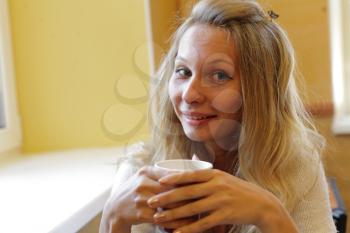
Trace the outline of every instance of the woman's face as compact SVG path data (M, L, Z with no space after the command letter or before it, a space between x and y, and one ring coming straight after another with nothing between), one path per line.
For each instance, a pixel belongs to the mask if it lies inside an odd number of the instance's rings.
M208 143L214 142L219 145L225 146L228 142L233 141L234 135L240 124L242 99L239 72L235 62L236 56L235 47L232 39L227 32L215 27L207 25L194 25L188 29L181 39L176 59L173 74L169 82L168 91L176 114L182 125L184 131L187 137L194 141Z

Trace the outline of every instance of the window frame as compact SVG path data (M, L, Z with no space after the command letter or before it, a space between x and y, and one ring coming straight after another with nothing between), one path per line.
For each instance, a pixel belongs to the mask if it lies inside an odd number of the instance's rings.
M348 67L350 63L347 59L350 59L350 51L346 51L344 42L346 41L345 37L350 37L350 28L345 33L344 26L347 18L350 18L350 4L345 2L347 0L328 0L329 10L330 41L331 53L331 70L333 91L334 115L332 129L333 133L338 135L343 134L350 134L350 95L345 91L348 89L350 82L350 68ZM347 8L344 4L349 4Z
M22 143L22 139L20 121L17 105L16 95L14 67L13 62L12 47L11 38L10 21L8 4L8 0L0 0L0 76L3 78L0 78L0 82L2 82L3 93L3 97L5 113L4 115L5 119L5 127L0 129L0 153L13 149L20 147Z

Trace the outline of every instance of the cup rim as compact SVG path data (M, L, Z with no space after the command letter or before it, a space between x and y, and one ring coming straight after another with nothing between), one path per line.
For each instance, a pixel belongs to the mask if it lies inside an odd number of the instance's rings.
M155 167L162 169L165 169L171 171L185 171L181 169L171 168L166 168L159 165L160 163L169 162L189 161L197 163L201 163L206 165L206 167L204 168L194 169L197 170L202 170L211 169L213 168L213 164L209 162L201 160L182 159L164 159L166 160L162 160L155 163Z

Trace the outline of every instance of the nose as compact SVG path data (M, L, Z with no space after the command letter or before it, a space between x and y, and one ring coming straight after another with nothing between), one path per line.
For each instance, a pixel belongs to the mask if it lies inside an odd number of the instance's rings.
M200 77L196 76L192 76L191 79L188 80L187 84L184 89L182 94L182 98L187 104L202 103L205 98L203 90L203 87L200 80Z

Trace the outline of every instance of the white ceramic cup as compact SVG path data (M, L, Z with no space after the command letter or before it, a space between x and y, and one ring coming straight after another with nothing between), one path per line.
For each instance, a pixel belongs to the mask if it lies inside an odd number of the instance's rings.
M165 160L155 163L155 167L162 169L164 169L170 172L174 172L193 171L197 170L210 169L214 167L211 163L199 160L179 159L176 159L172 160ZM167 207L171 209L177 207L177 203L176 203L170 207L169 206ZM163 208L158 207L156 212L160 212L163 211Z
M197 170L210 169L214 167L211 163L199 160L180 159L176 159L174 160L166 160L160 161L155 164L155 168L156 167L170 171L178 172L185 171L192 171Z

